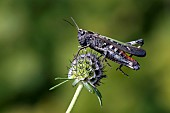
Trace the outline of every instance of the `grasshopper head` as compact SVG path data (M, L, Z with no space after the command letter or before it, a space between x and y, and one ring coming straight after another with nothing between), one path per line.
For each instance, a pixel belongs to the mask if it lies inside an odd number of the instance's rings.
M88 44L86 38L87 31L85 30L80 29L73 18L71 17L72 20L78 31L78 40L81 46L87 46Z
M88 44L87 35L86 37L87 31L85 30L79 29L78 32L78 40L81 46L87 46Z

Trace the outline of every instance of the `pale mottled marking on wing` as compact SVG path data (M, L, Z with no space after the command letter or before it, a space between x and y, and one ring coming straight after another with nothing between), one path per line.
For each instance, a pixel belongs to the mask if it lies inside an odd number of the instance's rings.
M116 48L115 47L114 52L117 52L118 50L118 48Z
M109 48L112 49L113 49L113 45L110 45Z

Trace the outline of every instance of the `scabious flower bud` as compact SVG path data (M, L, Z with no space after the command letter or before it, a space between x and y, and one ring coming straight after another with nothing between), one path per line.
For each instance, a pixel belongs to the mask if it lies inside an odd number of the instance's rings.
M103 68L104 68L102 63L101 61L96 54L88 53L84 54L81 54L74 59L71 64L71 66L68 73L68 78L71 79L75 79L75 81L73 85L75 85L79 82L82 81L83 83L87 83L94 87L95 87L99 86L101 82L100 81L101 79L106 77L107 76L103 74Z

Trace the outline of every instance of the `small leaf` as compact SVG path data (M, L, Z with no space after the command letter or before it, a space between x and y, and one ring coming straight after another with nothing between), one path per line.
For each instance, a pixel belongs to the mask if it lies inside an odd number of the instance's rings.
M101 107L102 105L102 96L100 92L97 88L94 87L95 94L97 95L100 105Z
M85 82L82 81L86 89L91 93L95 93L94 89L89 83Z
M69 78L64 78L58 77L54 79L57 80L73 80Z
M66 80L50 88L49 90L52 90L61 85L69 81L70 80Z
M102 96L99 90L88 83L87 82L83 82L84 85L87 90L92 93L95 93L99 101L101 107L102 105Z

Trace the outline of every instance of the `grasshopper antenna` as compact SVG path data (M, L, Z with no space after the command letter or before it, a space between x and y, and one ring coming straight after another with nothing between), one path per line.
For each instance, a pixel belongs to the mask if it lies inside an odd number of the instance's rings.
M63 19L64 21L68 23L72 26L74 26L72 23L67 20Z
M72 17L70 17L75 25L77 29L78 31L79 29L79 28L76 22L75 21Z
M73 24L67 20L63 19L65 21L71 25L71 26L75 26L77 29L78 31L79 29L79 28L75 21L72 17L70 17L74 24Z

